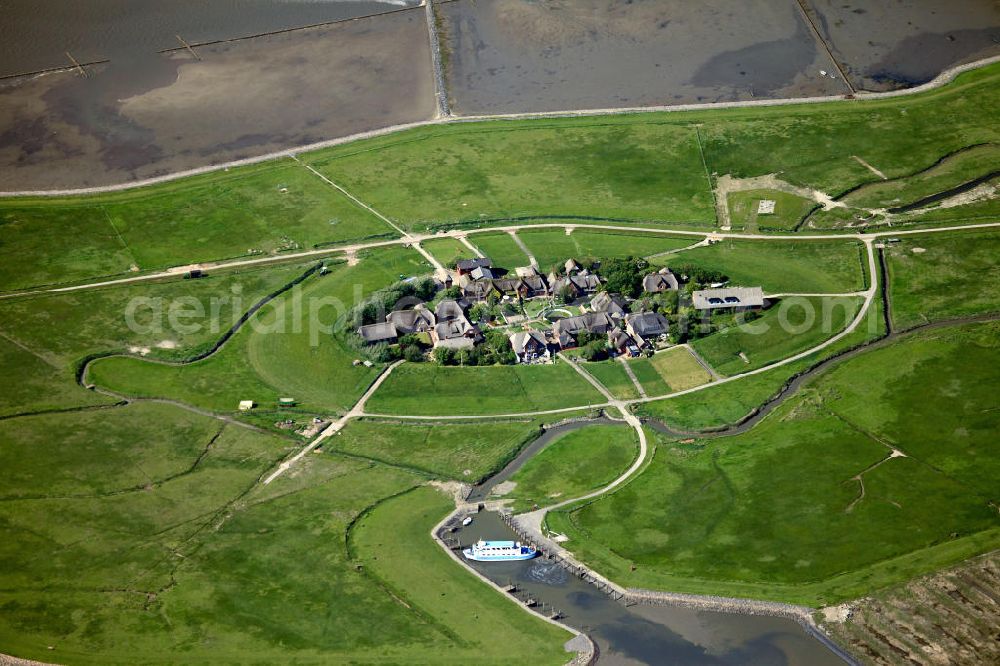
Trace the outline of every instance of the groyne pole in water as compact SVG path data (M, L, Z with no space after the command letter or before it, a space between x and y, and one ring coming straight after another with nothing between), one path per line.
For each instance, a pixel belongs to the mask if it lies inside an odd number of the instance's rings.
M182 45L196 60L200 61L201 57L194 51L190 44L188 44L179 34L174 36Z
M835 56L831 48L820 32L816 24L809 13L808 9L802 0L796 0L796 4L805 22L816 39L824 49L834 66L840 74L842 79L852 95L858 92L848 77L844 69Z
M65 54L73 64L73 65L84 77L85 78L90 78L86 71L78 61L74 57L70 52L66 51Z
M440 39L437 27L436 15L433 5L433 0L424 0L424 5L428 30L434 82L437 117L446 117L451 116L451 112L443 70Z

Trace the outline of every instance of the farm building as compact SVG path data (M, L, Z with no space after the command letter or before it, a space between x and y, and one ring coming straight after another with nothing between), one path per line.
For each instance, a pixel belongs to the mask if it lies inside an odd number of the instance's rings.
M627 302L620 294L611 294L607 292L599 292L592 300L590 304L590 309L594 312L605 312L614 318L620 318L624 316L627 311Z
M549 354L546 338L543 334L537 331L523 331L511 334L509 338L511 346L519 362L524 363L543 357L547 358Z
M486 268L488 269L492 267L492 261L487 257L478 257L476 258L459 260L456 265L456 269L459 275L464 275L469 274L478 268Z
M667 291L676 291L679 287L679 282L676 276L667 268L663 268L659 272L647 275L643 278L643 291L647 293L659 293Z

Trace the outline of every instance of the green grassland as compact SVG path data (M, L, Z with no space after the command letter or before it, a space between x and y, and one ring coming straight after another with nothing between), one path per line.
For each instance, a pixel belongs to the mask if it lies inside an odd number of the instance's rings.
M529 261L528 257L508 233L490 233L488 234L476 234L469 237L471 242L493 261L494 266L498 266L511 271L515 268L528 265Z
M0 403L0 641L4 653L58 663L508 663L512 658L563 664L565 632L523 612L453 562L428 532L454 505L449 497L422 485L431 476L473 481L503 464L538 430L540 418L401 423L362 418L265 487L260 480L302 444L297 438L249 427L275 418L262 412L235 423L153 399L115 407L114 399L77 386L74 370L90 355L130 353L92 362L87 380L128 395L173 401L229 415L244 398L269 408L279 397L295 397L304 414L340 414L352 406L381 369L352 365L359 352L333 331L342 314L372 291L432 269L415 250L401 246L357 253L358 263L337 262L263 308L215 354L196 363L178 364L204 350L250 305L305 272L307 262L216 272L201 280L169 279L76 292L22 295L0 302L0 365L8 379ZM574 553L623 584L820 604L849 598L999 546L995 399L1000 324L919 331L834 364L747 433L683 444L660 440L650 465L608 497L550 516ZM1000 65L965 73L944 89L890 99L779 107L434 125L315 151L303 159L409 230L490 226L504 217L577 226L573 233L539 227L519 234L545 269L570 257L647 256L687 247L700 238L587 229L586 224L652 225L710 231L716 224L710 173L749 177L773 173L803 188L903 199L955 184L989 166L993 151L966 147L1000 142L994 115L1000 96ZM283 159L129 191L90 196L0 200L0 292L240 256L274 254L397 234L301 165ZM549 366L443 367L407 362L397 368L366 406L373 413L442 416L483 415L580 408L606 399L564 362ZM898 326L996 309L995 233L908 236L888 250L894 320ZM851 293L867 286L864 250L858 241L832 240L802 242L729 240L656 260L724 271L734 284L761 285L768 293ZM637 413L693 430L734 423L772 396L789 378L827 357L882 335L881 309L874 308L860 328L831 347L771 371L637 407ZM587 428L584 443L557 442L522 470L520 502L591 489L617 475L636 454L631 432ZM760 365L820 340L813 326L802 335L744 339L726 332L699 341L702 353L727 370L739 349ZM680 348L630 365L650 395L680 390L708 378L692 356ZM495 232L469 238L508 269L528 261L512 239ZM996 218L996 199L928 213L919 222ZM620 398L638 394L618 362L587 365ZM455 240L426 242L441 260L472 254ZM187 304L180 322L146 308L150 299ZM138 297L146 300L131 329L124 318ZM884 185L854 154L886 171ZM890 446L906 455L885 460Z
M687 265L713 270L718 270L728 275L731 285L762 286L766 293L844 293L863 290L866 286L867 263L862 243L851 240L808 241L759 241L727 239L721 242L656 259L654 263L673 267Z
M864 300L859 297L789 297L782 299L756 320L738 323L693 342L692 347L720 374L731 375L759 368L813 347L843 330L856 316ZM748 363L739 356L741 352L747 357Z
M577 228L568 236L563 229L545 229L520 231L518 235L535 257L543 271L547 271L557 266L561 268L567 259L600 258L607 258L633 256L646 256L690 246L700 239L693 237L673 237L661 234L644 234L639 232L597 231Z
M643 358L638 358L627 361L638 382L642 385L648 396L664 395L673 392L670 386L658 370L649 359Z
M1000 251L1000 233L987 231L964 232L909 237L902 243L889 245L886 251L889 265L893 322L900 329L931 321L966 315L1000 310L1000 267L997 262Z
M974 180L995 170L1000 158L1000 144L982 144L950 155L925 170L899 178L867 184L847 194L842 199L848 206L870 208L888 208L909 204Z
M894 223L925 227L940 226L945 223L952 224L959 224L986 223L996 221L1000 214L1000 196L997 191L1000 187L1000 175L985 183L982 187L993 188L991 196L971 200L961 204L945 206L940 203L931 205L912 212L895 214Z
M709 382L712 378L709 373L690 352L686 347L675 347L655 354L649 359L650 363L672 391L683 391Z
M472 483L478 482L504 465L529 441L540 434L541 421L527 419L511 421L459 422L397 422L363 419L352 422L325 446L336 450L392 464L408 466L431 474Z
M409 644L397 653L402 663L510 663L511 659L540 664L564 664L569 657L561 645L571 637L566 631L519 610L515 602L485 585L455 563L429 536L430 529L454 507L451 498L431 488L422 487L383 502L361 517L350 533L350 547L368 575L375 579L407 608L410 615L424 620L419 644Z
M7 377L18 377L0 395L0 415L96 404L110 401L106 397L81 389L74 380L76 365L89 354L136 349L152 358L183 359L207 348L253 304L302 275L311 265L294 263L280 266L247 268L211 274L200 280L169 279L74 292L42 294L0 301L0 366Z
M422 247L438 260L445 268L453 269L458 260L473 258L476 253L456 239L447 238L429 240L422 243Z
M997 383L997 325L984 325L915 334L888 347L846 360L749 432L688 447L661 442L651 466L625 488L572 512L550 519L551 528L569 533L573 551L624 585L772 598L816 605L838 602L995 547L1000 543L1000 522L993 507L1000 456L993 443L998 425L989 387ZM891 446L901 449L907 457L887 458Z
M240 400L253 400L262 405L274 405L280 397L294 397L302 410L318 413L339 413L348 410L376 377L378 369L351 365L358 354L331 332L337 320L365 294L395 282L399 274L425 273L428 267L414 250L397 247L370 252L356 265L339 264L326 276L314 276L301 285L301 292L287 293L261 310L216 354L192 364L172 365L125 357L102 358L91 365L88 380L98 385L131 396L172 398L217 412L232 412Z
M734 192L729 194L727 202L732 229L753 232L764 230L779 230L786 231L794 229L810 210L817 205L814 201L786 192L768 189L760 189ZM773 214L758 215L758 203L764 199L775 201L775 210Z
M996 143L999 131L990 110L1000 98L996 81L1000 74L1000 68L994 65L958 76L953 83L921 95L853 103L838 103L752 109L721 110L698 114L702 120L701 134L708 166L715 173L746 177L780 172L783 180L835 194L880 179L851 156L860 156L892 178L908 175L930 166L942 157L965 147L983 143Z
M375 201L379 210L409 229L420 230L451 223L526 216L565 215L661 220L682 224L711 224L714 220L712 200L694 128L681 124L604 122L589 119L585 122L553 121L467 124L409 130L394 135L308 154L304 157L317 169L367 202Z
M247 255L254 252L271 253L380 236L399 235L390 227L306 170L286 160L218 172L126 192L60 199L0 199L0 227L5 235L0 247L0 289L5 290L125 273L132 267L147 270Z
M0 485L0 642L6 652L61 663L260 663L321 661L387 663L477 660L495 664L512 653L493 646L492 640L512 640L545 663L562 661L563 632L521 612L452 563L429 537L429 527L447 512L451 500L429 489L410 493L401 506L391 505L391 531L366 529L383 514L365 510L416 485L422 478L402 469L316 453L269 486L258 485L262 474L290 451L289 442L161 404L138 404L106 411L30 417L0 421L0 454L6 470ZM407 555L390 566L399 576L388 589L379 568L389 550ZM398 547L367 551L368 538L383 539L388 534ZM490 622L491 632L481 632L461 616ZM347 543L349 529L363 515L352 550ZM439 604L443 592L454 595L455 603Z
M625 426L599 425L570 431L557 438L532 458L509 479L517 485L509 492L502 497L513 501L514 512L521 512L585 494L606 485L622 474L638 456L638 441L633 429Z
M375 414L418 415L497 415L585 406L604 403L605 399L567 364L476 367L447 367L430 364L404 363L393 372L366 405L367 412Z
M644 403L637 407L637 413L642 416L660 419L676 429L694 431L719 428L738 422L778 392L793 377L829 357L882 337L885 333L881 302L876 301L854 331L830 346L801 359L758 374L728 382L706 387L698 391L678 397Z
M168 405L143 403L96 412L39 415L0 421L0 464L5 470L2 500L60 496L92 497L157 485L191 472L202 453L214 446L213 440L222 430L222 424Z
M614 360L603 361L586 363L583 368L594 377L618 399L634 399L639 397L638 391L621 362Z

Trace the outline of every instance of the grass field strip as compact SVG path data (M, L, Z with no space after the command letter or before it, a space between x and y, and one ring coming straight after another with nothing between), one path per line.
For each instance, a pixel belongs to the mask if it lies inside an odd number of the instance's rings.
M621 363L627 375L633 384L641 398L647 397L647 394L644 388L638 380L631 367L625 358L626 357L620 357L616 360Z
M710 383L705 385L716 383L723 377L689 344L685 342L682 346L686 349L697 362L701 366L708 372L711 377Z
M953 231L994 228L1000 227L1000 222L989 222L924 229L878 231L869 233L793 235L787 234L751 234L605 225L570 225L555 223L523 224L465 230L456 230L431 234L411 234L410 240L400 239L343 245L339 247L319 249L274 256L223 262L206 262L195 266L207 270L218 270L339 254L350 254L365 250L400 245L412 245L433 264L437 261L418 246L420 241L481 233L507 232L517 239L516 233L520 230L555 228L576 228L618 231L626 231L639 234L677 235L699 237L708 236L712 239L734 239L787 241L842 240L847 239L867 242L880 237L939 233ZM10 292L0 295L0 299L47 293L59 293L139 282L179 276L194 266L183 266L145 275L77 284L68 286Z
M279 464L277 469L264 479L263 484L268 485L311 451L317 448L323 441L340 432L351 419L362 415L365 404L378 388L403 361L399 360L385 368L362 396L352 409L336 421L332 423L321 433L291 458Z
M517 235L516 231L509 231L510 236L522 251L527 255L530 265L537 268L539 264L534 256L522 239Z
M408 233L393 222L387 217L359 199L342 187L318 171L310 165L302 163L296 156L292 155L292 159L303 166L323 181L337 190L353 202L371 213L383 221L401 234L404 238L409 237Z

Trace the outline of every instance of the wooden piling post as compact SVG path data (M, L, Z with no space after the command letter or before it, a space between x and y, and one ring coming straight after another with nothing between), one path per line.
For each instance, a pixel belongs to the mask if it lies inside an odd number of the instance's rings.
M74 66L85 78L90 78L86 71L78 61L74 58L70 52L66 51L65 53Z
M179 35L175 35L176 38L182 45L196 60L200 61L202 59L198 55L188 43Z

